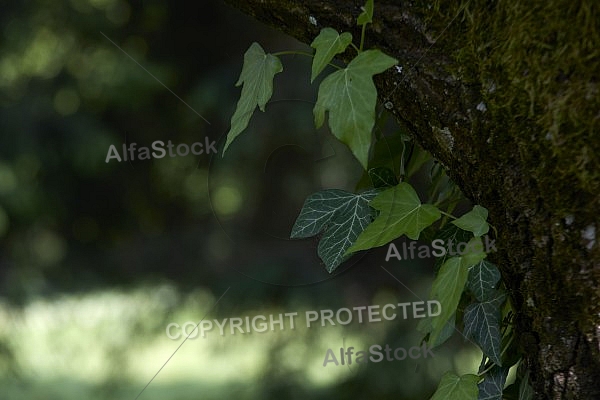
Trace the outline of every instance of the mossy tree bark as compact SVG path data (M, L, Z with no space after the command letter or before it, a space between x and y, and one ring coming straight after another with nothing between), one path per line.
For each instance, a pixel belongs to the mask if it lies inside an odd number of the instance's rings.
M434 155L471 200L489 209L491 222L498 228L498 252L491 258L499 264L518 313L517 327L537 399L600 399L600 245L596 239L600 208L600 137L594 136L600 125L600 12L595 0L489 2L484 0L435 2L382 0L376 2L374 23L368 27L366 48L376 47L397 58L402 66L375 77L380 98L422 146ZM240 10L308 44L326 26L361 37L355 23L362 2L338 0L226 0Z

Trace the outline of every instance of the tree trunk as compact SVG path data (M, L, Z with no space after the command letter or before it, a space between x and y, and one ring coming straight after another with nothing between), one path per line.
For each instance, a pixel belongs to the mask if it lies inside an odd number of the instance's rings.
M600 399L600 247L595 237L600 209L600 138L592 136L600 124L600 7L594 0L520 1L480 1L434 2L388 0L376 1L374 23L367 28L366 48L376 47L400 60L399 66L375 78L381 101L430 153L445 166L448 174L472 201L489 209L491 223L498 228L497 251L491 258L499 265L516 309L519 338L537 398L558 399ZM324 26L351 32L356 41L361 36L355 21L362 4L355 1L331 0L226 0L240 10L309 44Z

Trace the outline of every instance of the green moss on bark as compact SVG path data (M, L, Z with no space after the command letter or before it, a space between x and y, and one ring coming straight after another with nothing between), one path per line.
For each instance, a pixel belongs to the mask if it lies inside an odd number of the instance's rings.
M538 0L523 2L473 0L460 2L435 2L433 6L437 13L430 13L427 22L439 32L448 27L440 39L465 37L465 45L452 54L461 70L453 71L459 75L480 78L477 83L481 86L482 108L492 115L492 123L501 124L507 120L516 121L508 135L514 139L515 152L526 148L529 155L534 148L540 159L527 159L542 185L554 185L549 179L565 181L576 180L569 188L578 187L590 193L600 191L600 164L595 154L600 153L600 140L589 140L600 128L600 5L596 0Z

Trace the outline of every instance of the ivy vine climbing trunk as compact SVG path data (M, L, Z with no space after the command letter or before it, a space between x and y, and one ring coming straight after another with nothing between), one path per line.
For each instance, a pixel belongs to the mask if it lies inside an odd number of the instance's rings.
M600 399L600 243L596 238L600 209L600 81L600 7L596 0L445 1L409 1L376 0L374 21L367 35L366 46L379 48L400 61L400 65L375 78L381 101L430 153L444 165L449 175L473 202L485 206L490 212L490 222L498 228L497 251L492 258L500 267L518 313L517 330L537 398L558 399ZM354 24L362 2L338 0L226 0L244 12L309 44L326 25L361 37Z

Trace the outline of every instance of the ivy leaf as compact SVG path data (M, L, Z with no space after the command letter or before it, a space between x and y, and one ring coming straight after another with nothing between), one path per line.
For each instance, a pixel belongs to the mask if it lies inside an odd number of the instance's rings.
M522 379L519 388L519 400L529 400L533 399L533 390L531 386L529 384L529 371L528 369L525 375Z
M459 376L451 372L446 372L442 378L440 383L436 391L430 400L477 400L478 394L478 388L477 383L479 379L478 375L469 374Z
M473 237L467 244L465 249L465 253L460 256L462 264L470 267L478 263L484 259L487 255L483 249L484 247L480 237Z
M504 367L494 366L490 371L486 373L483 381L478 385L479 391L478 400L502 400L503 390L509 370L509 368Z
M373 15L374 11L374 0L367 0L362 12L357 19L357 25L361 26L372 22Z
M469 272L469 267L481 261L486 255L483 251L467 253L461 256L449 258L441 267L432 286L430 297L439 301L443 307L440 315L433 317L431 324L432 330L430 336L430 342L435 343L439 341L445 328L446 323L456 311L466 284ZM481 242L479 238L472 238L467 245L472 247L477 241Z
M470 305L465 309L464 320L464 333L466 337L470 337L479 345L486 356L497 365L501 367L501 338L499 321L500 319L500 307L506 298L505 293L497 291L489 300L479 303L474 303Z
M322 81L319 88L317 102L313 110L316 128L321 127L325 119L325 112L329 111L329 125L333 134L341 141L349 147L365 170L367 167L369 150L371 143L372 130L375 122L375 110L377 98L377 91L372 79L372 75L379 74L399 62L378 50L368 50L362 52L351 61L346 68L333 73Z
M432 349L444 343L453 335L456 330L455 326L456 316L454 313L450 318L444 325L438 334L434 338L431 334L433 330L432 323L432 319L435 317L427 317L421 320L418 325L417 328L418 331L424 334L430 334L429 337L428 343Z
M454 249L457 243L467 242L473 237L470 233L459 228L452 224L447 224L442 227L442 229L422 238L429 242L431 242L436 239L441 239L444 243L444 247L449 248L451 243ZM435 266L435 270L438 270L445 261L456 254L451 254L447 250L444 255L436 259ZM425 231L424 235L429 232ZM427 231L433 231L432 229Z
M318 36L311 42L311 47L315 49L315 56L312 63L311 84L317 76L337 54L344 52L352 40L352 35L347 32L342 33L341 35L334 29L328 27L322 29Z
M244 55L244 61L241 74L236 84L238 86L243 85L240 98L237 104L236 109L231 119L231 127L227 135L227 140L223 151L223 155L230 144L239 134L245 130L254 111L257 105L264 113L267 101L271 98L273 89L273 79L276 74L283 71L283 67L278 57L265 53L263 49L258 43L254 42Z
M371 180L373 187L377 188L384 187L390 187L398 185L398 181L394 173L391 169L384 167L376 167L369 169L368 174Z
M485 208L478 205L475 205L472 210L461 217L451 222L460 228L473 233L477 238L485 234L489 231L489 226L486 221L488 216L488 210Z
M461 259L458 257L453 257L443 264L432 286L431 293L431 298L438 300L441 304L442 312L437 316L432 318L431 326L430 343L434 343L439 340L447 322L456 311L468 276L468 268L461 265Z
M469 290L474 294L478 301L482 302L490 298L490 296L496 291L494 290L501 277L500 272L496 266L487 260L483 260L472 267L469 272L468 285Z
M381 211L378 217L360 235L354 245L346 252L354 252L384 245L405 234L412 240L417 240L421 231L440 218L440 212L435 206L421 203L417 194L410 184L403 182L398 185L382 192L369 203L374 208Z
M369 171L374 168L388 168L396 176L401 176L403 173L402 169L404 160L412 144L406 143L402 134L397 133L388 137L384 136L376 140L372 146L368 172L364 171L357 185L357 189L362 188L373 187ZM396 182L393 186L397 185L399 182L396 178Z
M355 194L336 189L330 189L317 192L307 198L299 215L292 229L291 238L304 238L316 235L324 231L318 246L318 254L325 264L329 273L333 272L347 257L346 251L354 242L359 235L373 219L375 214L374 210L369 206L369 202L377 195L378 191L373 190L359 194Z

